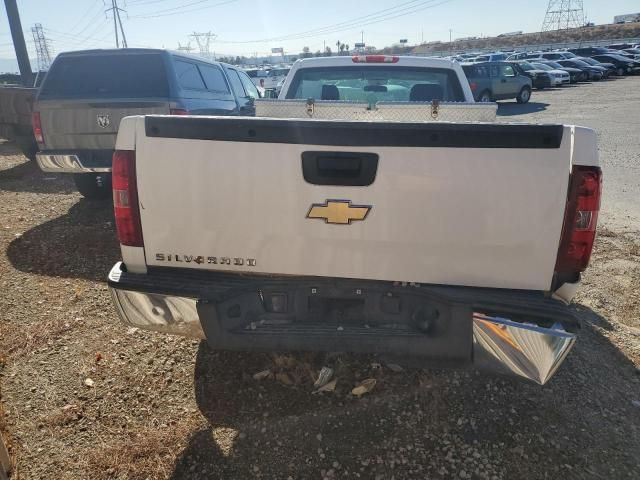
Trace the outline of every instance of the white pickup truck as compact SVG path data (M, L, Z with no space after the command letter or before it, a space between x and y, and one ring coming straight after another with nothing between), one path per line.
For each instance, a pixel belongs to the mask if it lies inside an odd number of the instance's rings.
M110 271L108 283L120 317L129 326L205 338L213 349L346 351L420 356L429 361L496 367L543 384L551 377L574 344L579 323L569 304L589 260L595 236L601 189L595 132L575 125L494 124L496 104L475 104L461 66L448 60L374 55L301 60L291 69L278 100L260 100L256 106L259 117L203 117L139 116L122 119L113 160L114 211L123 260Z

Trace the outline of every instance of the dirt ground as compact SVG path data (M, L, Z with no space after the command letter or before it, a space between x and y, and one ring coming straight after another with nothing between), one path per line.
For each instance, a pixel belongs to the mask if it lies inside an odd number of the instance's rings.
M212 352L201 342L129 329L118 322L105 283L106 273L119 258L110 203L81 200L68 176L45 174L24 159L10 144L0 144L0 429L7 440L14 463L13 478L24 479L328 479L351 478L374 479L640 479L640 231L635 221L640 212L618 209L618 199L634 193L608 192L594 257L575 302L584 324L577 345L555 377L544 387L522 381L465 370L396 369L373 357L342 354L322 355L300 354L282 355ZM637 133L625 132L633 122L640 124L638 102L621 124L619 111L628 107L625 95L639 95L640 77L558 91L537 93L529 106L501 105L500 112L507 120L571 122L582 117L572 109L595 98L607 106L600 108L600 146L605 176L610 168L625 183L605 182L606 189L627 190L640 174L640 151ZM324 364L335 369L338 380L335 392L313 395L313 377ZM349 393L356 383L366 378L378 379L374 391L357 399ZM273 375L258 381L252 375L269 368Z

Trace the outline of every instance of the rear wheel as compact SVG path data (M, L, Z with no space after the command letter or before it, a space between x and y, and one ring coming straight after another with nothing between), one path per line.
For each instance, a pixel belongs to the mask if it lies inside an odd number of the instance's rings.
M517 103L522 104L528 103L531 97L531 90L528 86L524 86L521 90L516 98Z
M89 173L85 174L74 174L74 181L79 192L87 199L105 199L110 197L112 193L111 174L109 173Z
M482 103L490 102L492 101L491 92L487 90L484 90L479 96L478 102L484 102Z

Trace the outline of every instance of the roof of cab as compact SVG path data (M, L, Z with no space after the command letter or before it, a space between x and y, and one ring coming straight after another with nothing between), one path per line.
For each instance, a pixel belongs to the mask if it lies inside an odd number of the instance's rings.
M294 65L299 68L348 65L359 66L403 65L406 66L415 66L435 68L448 68L446 69L456 68L458 63L449 59L429 57L406 56L388 55L379 55L375 54L369 55L354 55L308 58L297 60ZM353 57L365 57L368 56L373 56L394 57L399 59L396 63L387 62L373 62L369 63L363 62L354 62Z

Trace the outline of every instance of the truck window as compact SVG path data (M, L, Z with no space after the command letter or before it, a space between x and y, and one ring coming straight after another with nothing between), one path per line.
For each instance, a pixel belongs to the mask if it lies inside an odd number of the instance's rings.
M196 65L192 63L180 60L174 60L175 69L179 84L182 88L204 90L206 87Z
M238 74L246 92L248 96L254 99L258 99L259 97L258 91L256 87L248 76L243 71L237 71Z
M501 75L505 77L514 77L515 73L514 68L510 65L501 65L500 69L501 71Z
M430 101L436 99L444 101L465 101L461 86L455 71L447 69L416 67L383 66L337 67L307 68L298 70L287 93L287 99L298 99L339 100L372 103L383 101Z
M225 93L230 93L222 71L220 67L213 65L207 65L199 64L198 68L205 82L207 90Z
M66 98L166 98L170 95L166 72L162 56L156 53L142 54L101 54L93 53L78 55L64 55L57 58L48 73L39 95L41 99Z
M241 81L236 70L230 69L226 69L231 85L237 97L242 98L247 96L244 89Z

